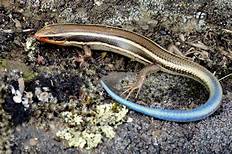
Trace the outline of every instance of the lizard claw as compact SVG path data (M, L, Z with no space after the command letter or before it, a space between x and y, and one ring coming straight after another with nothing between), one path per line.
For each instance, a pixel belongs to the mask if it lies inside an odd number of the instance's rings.
M141 77L136 81L136 82L131 84L126 87L127 88L124 92L123 91L121 95L123 95L127 93L128 93L126 97L127 100L131 94L132 94L136 89L137 91L135 98L137 98L141 90L145 77L145 76Z

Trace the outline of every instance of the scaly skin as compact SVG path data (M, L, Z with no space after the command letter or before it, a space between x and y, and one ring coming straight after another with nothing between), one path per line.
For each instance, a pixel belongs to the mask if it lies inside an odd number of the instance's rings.
M131 109L144 114L161 119L166 120L180 122L187 122L200 120L205 118L215 112L221 103L222 95L222 89L220 83L213 74L203 67L198 64L188 60L180 56L172 54L151 40L138 34L121 29L107 26L95 25L60 24L46 26L35 34L35 38L41 41L58 45L69 46L75 46L82 47L86 45L90 47L93 50L101 50L113 52L123 55L139 62L145 65L157 64L161 67L163 71L188 77L198 81L204 85L210 93L207 102L193 109L185 110L175 110L156 108L151 108L143 106L127 100L119 96L109 88L109 86L103 81L100 82L104 88L113 99Z

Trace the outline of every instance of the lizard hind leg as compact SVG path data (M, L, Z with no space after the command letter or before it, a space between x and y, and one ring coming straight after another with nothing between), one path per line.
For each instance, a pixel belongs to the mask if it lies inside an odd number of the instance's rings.
M155 73L161 70L161 67L155 64L151 65L145 67L139 72L137 76L137 80L133 83L127 86L126 88L128 88L120 95L123 95L127 93L128 93L126 97L127 100L131 94L136 90L137 90L137 92L135 98L137 98L140 92L145 79L146 79L147 74L151 73Z
M91 48L87 45L83 45L82 48L84 52L84 54L78 53L78 55L75 59L75 61L79 63L80 66L84 66L86 62L86 60L90 59L92 57L92 53Z

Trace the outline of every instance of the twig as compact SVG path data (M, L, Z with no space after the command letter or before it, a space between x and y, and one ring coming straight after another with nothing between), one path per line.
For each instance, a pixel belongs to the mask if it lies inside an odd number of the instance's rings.
M33 29L25 29L20 31L16 31L11 29L3 30L5 29L0 29L0 32L9 33L22 32L30 32L35 30Z
M232 73L229 74L219 79L219 81L223 80L228 77L231 76L232 76Z
M201 42L199 40L197 43L189 42L185 42L188 44L194 47L195 47L205 50L209 50L210 48Z
M232 30L225 29L221 29L224 31L230 33L232 33Z

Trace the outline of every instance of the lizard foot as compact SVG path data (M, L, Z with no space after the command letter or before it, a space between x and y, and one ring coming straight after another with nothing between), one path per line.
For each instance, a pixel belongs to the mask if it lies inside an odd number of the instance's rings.
M127 90L126 90L120 95L123 95L127 93L129 94L126 97L127 100L132 93L133 92L138 89L137 93L135 98L137 98L140 92L145 79L146 79L147 74L151 73L152 72L154 73L160 71L161 69L162 68L157 65L154 64L152 65L147 66L140 71L138 75L137 80L135 83L133 83L128 86L127 85Z
M140 77L136 82L131 84L126 87L127 89L120 95L124 95L124 94L128 93L126 97L127 100L131 94L136 90L137 90L137 92L135 98L137 98L141 90L143 84L146 77L144 76L140 76Z

